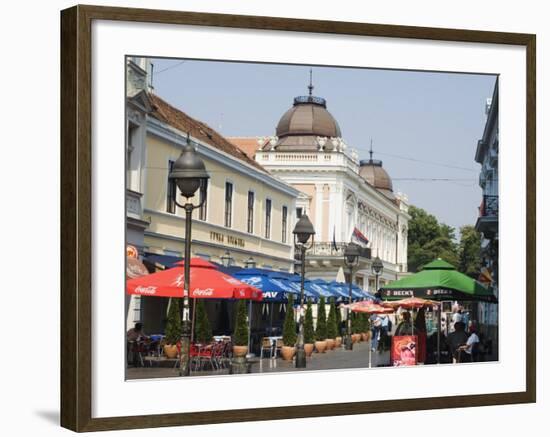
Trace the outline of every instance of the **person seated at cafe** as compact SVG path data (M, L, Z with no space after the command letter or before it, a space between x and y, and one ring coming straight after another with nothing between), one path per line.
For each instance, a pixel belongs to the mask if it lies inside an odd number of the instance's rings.
M143 324L139 322L134 324L136 325L135 326L127 331L127 341L131 342L133 341L137 341L145 338L146 336L144 332L143 331Z
M447 337L447 341L451 354L453 357L453 363L459 362L463 362L467 357L464 350L460 347L466 345L469 336L465 331L465 324L461 321L455 323L454 327L454 331L450 333Z
M398 325L396 329L395 334L397 336L408 335L412 335L412 329L411 316L410 312L406 311L402 313L402 320Z
M477 334L475 325L471 325L468 338L465 344L459 347L459 350L465 352L465 361L470 362L477 361L477 349L480 342L479 336Z

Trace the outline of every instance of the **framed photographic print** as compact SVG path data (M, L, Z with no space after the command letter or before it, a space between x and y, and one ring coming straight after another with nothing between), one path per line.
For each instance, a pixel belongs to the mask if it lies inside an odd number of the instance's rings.
M449 29L86 6L76 6L61 12L62 283L61 296L61 425L76 432L521 403L536 402L535 271L535 35Z

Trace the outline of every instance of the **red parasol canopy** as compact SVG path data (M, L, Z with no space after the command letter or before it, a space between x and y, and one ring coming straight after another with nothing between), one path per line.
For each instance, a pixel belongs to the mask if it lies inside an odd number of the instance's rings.
M243 299L262 300L262 292L258 289L217 270L214 265L200 258L192 258L190 274L190 298L233 299ZM177 263L175 267L169 269L133 279L127 280L126 287L127 294L166 297L183 297L184 274L183 261Z
M346 306L352 311L355 312L361 312L371 314L382 314L393 313L394 309L377 304L371 301L360 301Z
M417 297L410 297L396 301L386 302L385 301L383 305L386 307L390 307L395 309L400 307L410 309L416 309L424 307L431 307L439 305L440 303L432 300L424 299Z

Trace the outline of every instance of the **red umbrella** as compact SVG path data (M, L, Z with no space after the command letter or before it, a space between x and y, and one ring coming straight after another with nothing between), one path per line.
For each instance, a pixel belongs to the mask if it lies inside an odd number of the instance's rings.
M393 313L394 309L377 304L371 301L365 300L367 301L360 301L352 304L346 305L354 312L360 312L370 314L384 314ZM369 368L371 368L371 348L369 345Z
M192 258L190 274L190 298L233 299L231 298L241 299L262 300L262 292L258 289L217 270L214 265L200 258ZM184 274L183 261L176 263L175 267L169 269L133 279L126 280L126 293L132 295L137 295L167 297L183 297Z
M393 313L394 309L377 304L371 301L360 301L355 303L348 306L352 312L361 312L371 314L382 314Z
M432 300L424 299L417 297L411 297L403 299L396 301L386 302L382 305L389 307L396 308L400 307L410 309L416 309L424 307L431 307L439 305L440 303Z

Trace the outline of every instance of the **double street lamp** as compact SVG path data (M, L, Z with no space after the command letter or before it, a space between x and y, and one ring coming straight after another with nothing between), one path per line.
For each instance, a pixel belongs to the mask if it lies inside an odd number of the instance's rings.
M300 250L301 268L300 306L299 325L299 330L297 342L295 368L306 368L306 356L304 348L304 294L305 272L305 257L306 251L312 247L315 233L314 227L306 214L303 214L298 221L293 231L294 237L294 243L297 250ZM311 244L307 244L311 237Z
M180 157L175 162L169 175L169 180L174 182L180 190L182 196L186 198L185 204L181 204L174 200L177 205L185 210L185 239L184 262L183 310L183 315L181 347L180 364L180 376L188 376L190 372L189 360L190 358L190 346L191 328L189 299L190 277L191 245L191 234L192 214L193 210L201 207L206 200L207 184L209 177L203 161L199 156L195 149L190 143L188 134L187 142L183 147ZM200 188L200 200L199 204L193 204L190 200Z
M350 243L345 247L344 252L344 261L345 265L349 268L349 305L352 301L353 273L353 268L358 265L360 253L359 248L356 244ZM353 346L351 328L351 311L348 307L347 312L347 319L346 317L347 330L346 335L344 341L345 350L352 350Z

